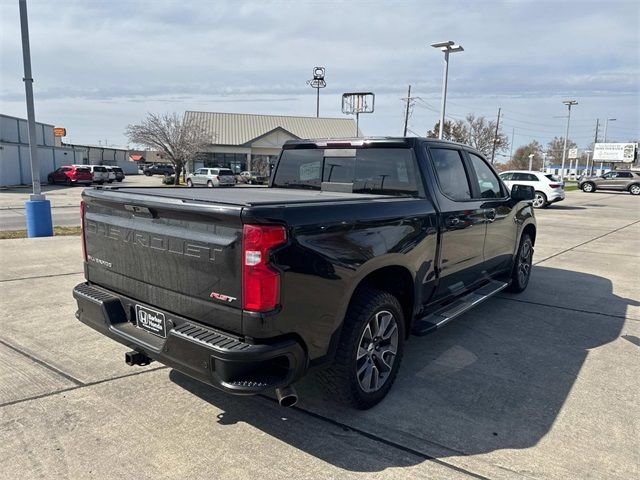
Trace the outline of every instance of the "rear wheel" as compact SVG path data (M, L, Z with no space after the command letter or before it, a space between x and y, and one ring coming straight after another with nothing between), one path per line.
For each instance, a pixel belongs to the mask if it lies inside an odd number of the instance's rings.
M630 186L628 190L633 195L640 195L640 184L634 184Z
M581 189L582 187L583 192L590 193L595 192L596 189L594 184L590 182L586 182L582 185Z
M71 186L72 185L72 181L71 178L67 177L65 183L67 186Z
M55 182L53 176L48 176L47 178L47 182L50 184L55 184Z
M189 188L193 187L193 183L191 179L187 179L187 187L191 187Z
M509 285L508 290L515 293L519 293L525 290L528 284L530 277L532 265L533 245L531 238L528 234L523 234L520 243L513 267L511 278L511 284Z
M395 296L383 291L371 289L361 289L354 297L346 315L336 355L331 366L318 373L318 377L329 394L337 401L359 409L371 408L383 399L391 388L397 374L403 353L405 334L405 324L401 306Z
M212 188L214 187L213 183L210 179L207 183L207 187Z
M547 198L545 194L541 192L537 191L536 190L535 195L533 201L533 207L536 208L545 208L547 205Z

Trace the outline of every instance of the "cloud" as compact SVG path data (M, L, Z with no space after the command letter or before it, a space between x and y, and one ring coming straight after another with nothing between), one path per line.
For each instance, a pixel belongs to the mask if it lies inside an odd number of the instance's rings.
M516 1L496 2L398 0L394 1L281 0L273 1L68 1L53 3L42 0L29 1L30 24L37 111L55 117L47 121L63 122L76 121L75 112L83 118L77 131L92 135L102 129L121 142L124 126L145 113L140 108L181 111L190 108L289 114L312 114L313 92L305 83L315 65L326 66L328 87L320 93L328 115L339 116L339 94L357 88L377 93L377 112L363 121L363 128L370 126L371 133L392 133L402 116L401 98L410 82L414 92L438 106L442 76L442 54L428 46L431 42L450 38L464 45L465 52L450 56L450 96L464 103L487 105L486 109L494 112L499 104L513 104L535 116L561 114L562 105L553 106L557 96L571 95L589 99L582 110L593 118L611 115L628 119L618 128L639 131L640 35L636 20L640 12L637 2ZM22 116L23 88L17 2L0 0L0 103L2 111ZM415 110L413 119L419 132L431 127L435 112ZM542 105L560 112L541 112ZM109 104L109 121L102 117Z

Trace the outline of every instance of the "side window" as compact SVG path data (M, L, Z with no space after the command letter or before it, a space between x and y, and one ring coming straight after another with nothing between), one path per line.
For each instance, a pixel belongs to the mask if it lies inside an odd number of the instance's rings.
M538 179L536 175L532 174L525 174L526 178L526 181L530 181L534 182L538 181Z
M603 177L607 179L614 178L615 178L613 173L612 172L608 172L604 174Z
M471 199L471 191L460 150L449 149L433 148L429 150L435 166L439 186L443 194L453 200L467 200Z
M504 174L500 174L500 178L504 181L509 181L513 179L514 173L502 173Z
M617 176L619 177L617 178L630 178L632 177L631 173L627 172L618 172Z
M481 198L501 198L503 195L499 181L496 175L482 158L472 153L468 153L474 169L476 173Z
M513 173L512 176L511 180L514 181L524 181L525 179L523 174L521 173Z

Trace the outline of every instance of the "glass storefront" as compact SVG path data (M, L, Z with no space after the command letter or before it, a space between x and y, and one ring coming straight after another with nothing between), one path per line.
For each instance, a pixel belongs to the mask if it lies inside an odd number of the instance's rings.
M207 153L204 159L204 168L224 167L229 168L235 173L239 173L247 169L246 160L246 154L224 153Z

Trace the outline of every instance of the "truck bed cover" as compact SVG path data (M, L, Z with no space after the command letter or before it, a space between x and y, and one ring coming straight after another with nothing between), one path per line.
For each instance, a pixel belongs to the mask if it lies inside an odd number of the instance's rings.
M128 194L175 199L186 201L213 203L247 207L285 204L310 203L341 201L357 201L383 199L396 201L398 197L377 194L347 193L328 191L281 188L263 188L259 187L237 188L214 188L150 187L96 187L95 191L115 191Z

